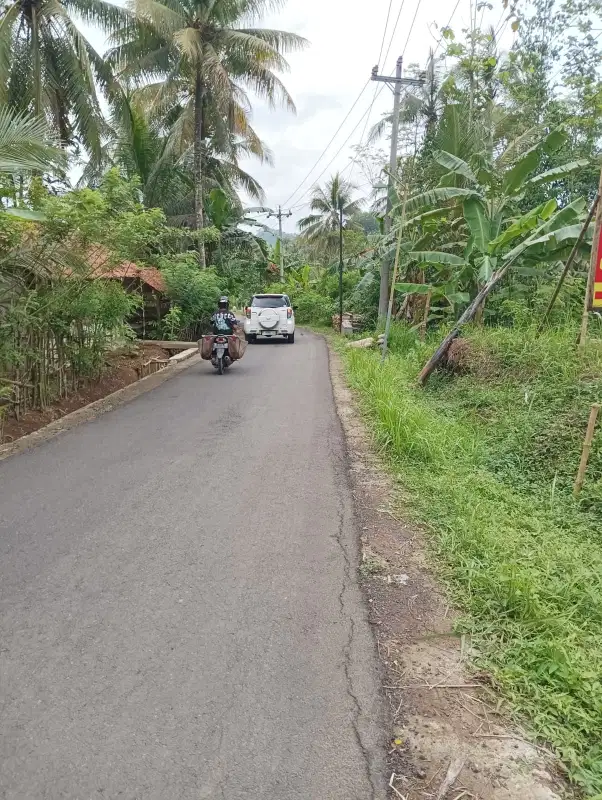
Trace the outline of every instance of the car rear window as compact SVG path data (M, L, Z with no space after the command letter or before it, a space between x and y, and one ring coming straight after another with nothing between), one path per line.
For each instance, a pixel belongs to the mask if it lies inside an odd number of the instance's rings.
M281 308L288 305L285 296L265 296L263 297L253 297L251 304L252 307L263 308Z

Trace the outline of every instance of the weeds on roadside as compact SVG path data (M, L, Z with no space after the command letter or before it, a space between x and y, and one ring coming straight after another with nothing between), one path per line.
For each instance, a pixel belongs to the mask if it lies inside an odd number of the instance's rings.
M455 603L465 612L462 627L472 635L480 666L491 671L515 709L528 720L534 734L553 745L574 781L591 797L602 791L602 555L596 483L602 469L600 449L594 451L588 477L589 490L581 504L573 501L570 490L590 402L602 396L602 352L593 344L584 355L575 354L573 329L566 327L537 337L533 329L480 330L469 333L469 354L465 375L437 377L426 391L415 389L414 378L428 349L405 330L395 332L391 357L381 366L378 354L357 350L344 352L349 380L357 390L373 432L398 477L406 507L432 534L433 548Z

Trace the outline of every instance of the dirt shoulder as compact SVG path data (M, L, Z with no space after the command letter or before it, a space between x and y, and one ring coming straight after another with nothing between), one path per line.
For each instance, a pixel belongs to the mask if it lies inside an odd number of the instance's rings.
M106 367L100 379L82 385L79 389L42 410L29 410L17 420L9 411L5 417L0 429L1 435L0 444L8 444L34 432L78 409L107 396L139 380L157 369L172 353L159 347L143 344L106 355Z
M487 676L477 676L467 668L470 643L454 632L455 614L428 565L426 536L418 527L405 523L400 505L400 492L376 455L350 389L346 386L341 359L331 348L331 374L337 409L347 437L350 475L361 536L362 556L360 572L383 670L383 688L390 706L390 745L388 751L389 796L409 800L432 798L439 800L557 800L568 795L557 775L553 757L531 744L508 723L494 688L487 683Z
M13 441L0 444L0 461L43 443L54 437L83 423L91 420L159 386L187 369L201 362L201 358L198 353L182 362L140 377L138 373L132 380L96 400L90 400L71 411L60 414L52 420L37 427L33 432L23 434ZM143 363L149 360L145 356ZM105 389L109 386L105 383Z

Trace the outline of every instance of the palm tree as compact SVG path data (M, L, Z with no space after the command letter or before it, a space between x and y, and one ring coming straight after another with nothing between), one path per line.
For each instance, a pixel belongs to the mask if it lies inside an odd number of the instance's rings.
M22 113L16 113L4 106L0 111L0 173L19 174L26 172L54 169L65 164L64 154L59 148L55 147L49 129L44 121Z
M109 95L117 90L109 67L73 23L73 17L108 30L123 22L127 11L104 0L10 0L3 10L0 22L0 102L18 111L45 118L52 126L63 143L72 144L79 142L95 156L99 156L103 119L97 96L96 84Z
M164 211L170 224L194 226L194 185L192 179L192 133L185 119L187 110L175 105L163 120L152 118L148 112L148 93L144 91L122 101L119 115L114 117L110 136L103 148L102 160L90 160L86 165L79 182L79 186L98 186L107 169L117 166L126 177L139 179L144 204L147 208L158 207ZM238 160L244 156L254 155L271 164L271 154L257 136L251 140L237 139L228 143L227 153L216 152L217 140L212 136L203 151L203 165L205 204L211 190L218 188L227 194L234 204L238 204L237 190L242 187L251 198L263 201L263 189L252 176L239 167Z
M288 69L283 53L305 46L305 40L291 33L260 28L242 27L247 20L257 16L270 5L267 0L128 0L136 19L134 24L127 23L115 37L115 46L109 57L112 62L122 67L124 76L136 77L145 83L152 77L162 82L163 88L158 87L157 104L164 100L172 104L174 86L181 88L184 79L183 103L192 111L193 131L195 229L203 228L203 154L205 141L209 135L228 139L233 133L240 133L247 123L250 106L246 91L250 89L273 105L280 103L294 111L292 99L275 73ZM204 249L200 240L198 246L200 265L205 266ZM209 119L214 121L213 132L208 130Z
M272 154L249 123L245 110L234 107L228 119L224 118L212 104L205 108L203 128L204 137L201 155L202 164L204 199L206 203L209 190L219 187L234 197L236 188L244 189L253 198L263 202L263 190L251 176L239 167L239 159L243 157L254 157L263 163L272 164ZM161 131L166 143L166 151L190 174L194 166L194 108L191 102L181 102L186 97L188 85L185 78L175 79L170 84L148 85L136 93L137 106L146 109L149 121Z
M353 201L351 197L354 187L337 173L327 181L324 189L318 186L314 188L310 203L311 214L299 221L298 225L304 238L313 243L319 243L328 254L335 252L338 244L341 208L344 216L349 217L360 211L362 201Z

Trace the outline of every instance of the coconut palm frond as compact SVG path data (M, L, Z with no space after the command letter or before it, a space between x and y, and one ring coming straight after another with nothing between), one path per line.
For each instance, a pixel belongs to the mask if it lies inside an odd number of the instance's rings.
M58 168L62 169L66 163L65 153L57 147L46 121L28 114L16 113L5 106L0 109L0 172L13 174L34 171L44 171Z

